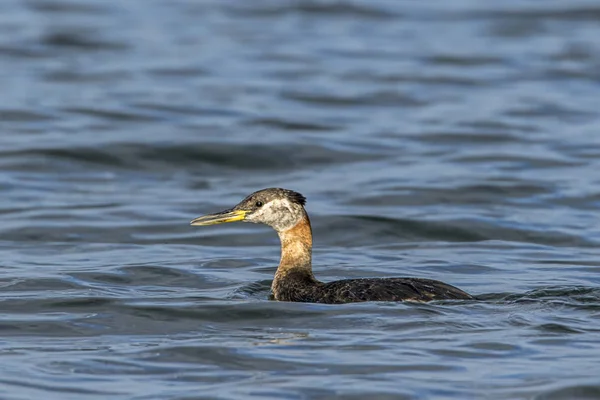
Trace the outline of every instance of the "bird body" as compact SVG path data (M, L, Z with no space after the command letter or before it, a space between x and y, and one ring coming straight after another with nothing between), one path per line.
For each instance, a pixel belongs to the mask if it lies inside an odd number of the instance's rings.
M468 299L473 298L461 290L437 280L417 278L365 278L340 280L326 283L320 282L310 276L295 271L283 279L274 282L273 289L275 299L283 301L321 303L332 304L373 301L391 301L395 302L402 301L425 302L433 300Z
M241 221L267 224L275 229L281 241L281 259L271 287L275 300L282 301L338 304L342 303L374 301L422 301L453 299L473 299L469 294L455 287L436 280L416 278L369 278L341 280L325 283L318 281L314 276L312 270L312 231L310 221L304 207L306 199L301 194L287 189L269 188L252 193L232 209L194 219L190 224L203 226L229 222Z

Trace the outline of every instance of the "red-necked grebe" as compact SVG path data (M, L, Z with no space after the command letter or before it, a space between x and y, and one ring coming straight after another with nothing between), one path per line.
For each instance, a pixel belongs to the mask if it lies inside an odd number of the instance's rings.
M221 212L200 217L191 221L191 225L203 226L238 221L267 224L278 233L281 243L281 259L271 287L274 298L280 301L323 303L341 303L375 301L422 301L453 299L473 299L470 295L455 287L436 280L413 278L367 278L342 280L325 283L318 281L314 276L312 270L312 232L310 222L304 206L306 201L304 196L294 191L278 188L271 188L258 191L248 196L233 208Z

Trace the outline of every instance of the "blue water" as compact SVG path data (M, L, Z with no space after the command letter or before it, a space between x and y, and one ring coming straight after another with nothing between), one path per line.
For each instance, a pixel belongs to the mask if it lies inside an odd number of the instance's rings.
M600 6L597 1L418 2L374 0L219 1L7 0L0 2L0 397L4 400L173 399L600 399L600 114ZM479 300L423 304L377 303L322 305L268 301L269 287L279 259L279 241L270 228L244 224L200 228L188 226L193 217L230 207L255 190L276 185L304 193L314 229L314 273L322 281L353 277L415 276L442 280L476 295Z

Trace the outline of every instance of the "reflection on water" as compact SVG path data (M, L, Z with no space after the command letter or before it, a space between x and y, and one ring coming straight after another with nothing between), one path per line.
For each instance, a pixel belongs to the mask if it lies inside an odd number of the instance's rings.
M0 384L5 399L96 399L287 398L418 398L563 399L600 397L597 374L600 297L600 231L596 212L600 204L598 113L598 5L593 2L417 3L376 1L142 2L44 0L0 3L0 191L0 289ZM306 194L315 234L314 274L326 281L347 277L416 276L443 280L478 296L478 301L425 304L293 304L268 301L270 283L279 257L278 237L267 228L242 224L202 230L187 225L194 216L231 206L253 190L274 186L288 187Z

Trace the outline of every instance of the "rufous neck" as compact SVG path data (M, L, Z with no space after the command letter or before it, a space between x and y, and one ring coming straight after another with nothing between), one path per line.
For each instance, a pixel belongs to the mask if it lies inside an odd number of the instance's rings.
M305 214L299 222L291 228L278 232L281 243L281 258L277 273L280 274L292 269L300 269L308 271L312 274L312 230L308 216Z

